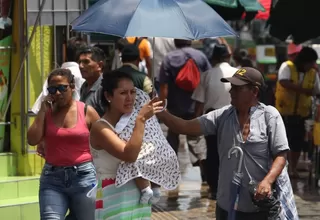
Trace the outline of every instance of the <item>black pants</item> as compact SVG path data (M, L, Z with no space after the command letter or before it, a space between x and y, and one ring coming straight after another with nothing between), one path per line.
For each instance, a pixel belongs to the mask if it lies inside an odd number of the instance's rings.
M298 116L282 116L285 126L290 149L293 152L302 152L303 148L307 152L306 147L308 147L308 146L304 139L305 137L305 128L304 123L306 118L305 118Z
M236 220L268 220L268 213L266 212L247 213L246 213L237 211L236 214ZM216 220L228 220L228 212L225 210L221 208L217 205L216 206Z
M207 148L207 157L205 163L205 168L204 170L208 185L213 193L217 193L218 184L219 170L219 158L217 146L217 136L215 135L205 136Z
M213 193L217 193L218 184L219 170L219 159L217 141L217 136L215 135L210 135L205 137L206 141L207 149L207 156L205 164L205 167L204 171L206 176L207 182L212 192ZM213 110L214 109L210 109L205 112L207 113Z

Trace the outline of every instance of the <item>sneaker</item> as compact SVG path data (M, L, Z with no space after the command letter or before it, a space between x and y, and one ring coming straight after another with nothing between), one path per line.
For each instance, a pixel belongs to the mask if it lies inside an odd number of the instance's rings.
M153 194L153 195L150 199L150 203L153 204L155 204L159 202L161 197L161 192L160 187L154 187L156 188L152 188Z
M150 200L153 196L153 191L150 187L149 185L148 187L142 190L141 191L140 204L150 204Z

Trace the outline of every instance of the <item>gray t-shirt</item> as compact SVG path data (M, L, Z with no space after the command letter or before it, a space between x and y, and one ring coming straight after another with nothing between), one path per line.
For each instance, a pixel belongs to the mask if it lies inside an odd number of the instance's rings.
M228 210L230 205L230 188L232 179L238 165L238 159L234 156L228 160L228 152L231 147L238 146L242 148L244 153L244 159L242 169L243 176L242 180L238 210L244 212L255 212L259 210L253 204L248 189L249 183L252 179L259 183L265 177L272 164L272 155L276 155L281 152L289 150L284 123L278 111L273 107L260 103L255 107L251 108L250 117L250 132L246 142L242 143L242 137L235 108L230 105L211 112L198 118L204 135L217 135L219 156L220 162L217 201L218 205L224 210Z
M83 84L80 91L80 100L88 105L92 106L98 113L101 117L103 115L104 111L104 107L101 102L101 92L99 92L100 87L101 89L102 76L100 76L97 81L93 84L91 88L88 91L88 85L85 81Z

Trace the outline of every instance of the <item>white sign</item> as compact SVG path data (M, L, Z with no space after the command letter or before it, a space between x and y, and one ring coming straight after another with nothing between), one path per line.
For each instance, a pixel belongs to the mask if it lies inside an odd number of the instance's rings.
M276 63L275 48L275 46L273 45L257 45L256 48L256 59L258 63Z

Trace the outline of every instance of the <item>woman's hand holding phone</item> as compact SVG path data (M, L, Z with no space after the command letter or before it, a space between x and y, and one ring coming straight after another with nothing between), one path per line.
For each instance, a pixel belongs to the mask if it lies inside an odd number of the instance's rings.
M158 100L158 98L154 97L156 98L154 98L143 106L140 111L139 114L139 115L147 120L153 116L154 115L162 111L163 110L162 101Z
M162 103L158 106L162 108L156 112L155 113L155 114L163 112L165 109L166 111L167 105L167 99L162 100L157 96L155 97L149 102L153 103L160 102Z
M47 95L49 96L46 96L42 102L41 106L40 111L45 112L47 112L50 107L52 109L53 107L54 99L51 95Z

